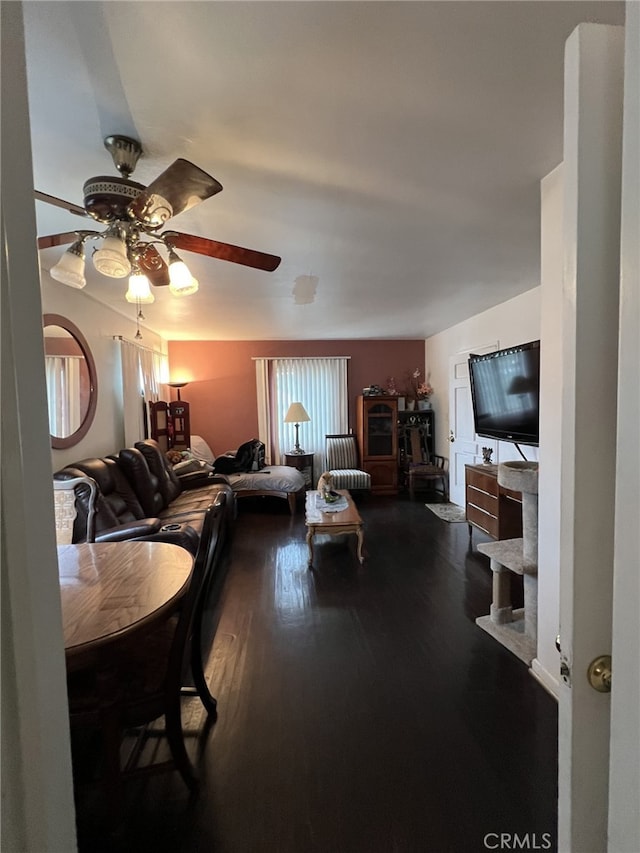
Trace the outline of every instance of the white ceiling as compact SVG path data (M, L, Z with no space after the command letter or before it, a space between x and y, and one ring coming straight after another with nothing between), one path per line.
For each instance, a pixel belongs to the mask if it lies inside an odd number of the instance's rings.
M225 191L170 221L170 228L281 255L279 269L271 274L186 252L182 255L201 285L197 295L178 299L155 287L156 303L144 307L148 326L169 339L228 339L423 338L539 284L539 181L562 160L563 49L566 38L580 21L623 23L624 6L616 2L247 2L24 2L35 186L41 191L81 204L83 182L90 176L116 173L101 139L115 132L139 138L146 152L132 178L146 185L178 157L189 159L221 181ZM99 276L88 265L86 293L133 317L135 308L124 301L125 282ZM40 202L36 203L39 235L80 228L82 219ZM42 268L53 266L63 249L41 252Z

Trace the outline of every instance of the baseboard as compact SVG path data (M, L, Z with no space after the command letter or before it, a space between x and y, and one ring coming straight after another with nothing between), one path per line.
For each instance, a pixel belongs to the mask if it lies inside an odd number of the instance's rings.
M530 671L533 677L558 701L559 697L559 681L553 676L542 666L537 658L534 658L531 663Z

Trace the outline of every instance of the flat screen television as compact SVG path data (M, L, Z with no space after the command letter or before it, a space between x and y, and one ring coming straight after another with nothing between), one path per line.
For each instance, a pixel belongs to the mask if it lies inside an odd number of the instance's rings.
M469 359L470 382L475 429L478 436L527 445L539 446L540 341L534 341L482 355L471 355Z

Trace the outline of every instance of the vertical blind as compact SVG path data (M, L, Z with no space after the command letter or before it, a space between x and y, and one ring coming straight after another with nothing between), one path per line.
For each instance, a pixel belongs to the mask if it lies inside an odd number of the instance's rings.
M305 452L314 454L314 471L324 471L325 435L335 433L346 433L348 428L347 357L323 357L319 358L290 358L256 359L256 372L258 404L259 437L265 444L268 464L282 464L284 453L293 450L295 442L295 424L284 424L284 419L291 402L301 402L310 417L309 422L299 424L299 438L301 447Z

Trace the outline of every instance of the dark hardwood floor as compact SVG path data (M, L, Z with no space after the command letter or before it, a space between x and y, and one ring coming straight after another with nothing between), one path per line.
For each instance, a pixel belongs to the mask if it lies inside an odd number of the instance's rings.
M529 837L526 849L555 849L557 780L557 704L530 675L525 665L475 625L475 617L490 612L491 576L487 560L470 547L467 524L441 522L418 501L399 498L368 498L358 503L365 525L365 564L356 563L355 536L318 540L315 570L308 570L303 511L291 519L283 502L269 499L242 503L231 548L217 586L217 603L207 614L216 631L208 666L211 689L218 699L219 719L205 736L190 743L202 776L201 796L192 803L176 772L153 777L128 789L127 818L119 838L107 837L88 803L80 803L81 852L94 853L107 850L308 853L461 853L495 849L499 833ZM188 700L184 723L196 731L204 718L197 700ZM473 546L483 538L474 532Z

